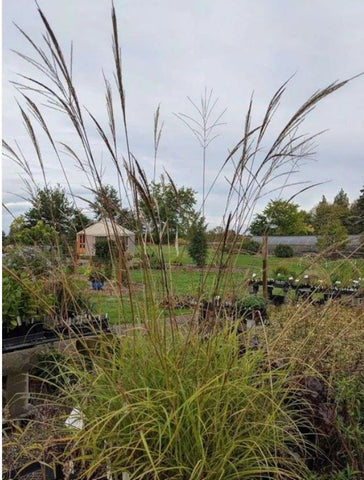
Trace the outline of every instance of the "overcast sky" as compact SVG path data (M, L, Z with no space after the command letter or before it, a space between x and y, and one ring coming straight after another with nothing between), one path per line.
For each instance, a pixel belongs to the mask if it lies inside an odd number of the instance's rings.
M216 114L227 108L218 137L207 149L207 187L211 183L229 151L241 138L245 115L251 95L254 90L254 121L257 125L271 97L281 84L294 74L280 105L272 135L313 92L336 80L342 80L364 71L364 1L350 0L295 0L115 0L121 39L127 112L132 152L142 165L151 180L153 175L153 115L159 103L164 127L159 150L157 168L159 174L167 170L178 186L189 186L197 191L200 206L202 187L202 154L196 139L173 113L194 114L187 95L197 102L205 88L213 89L214 98L218 98ZM324 193L330 201L342 187L352 200L358 197L364 182L364 77L359 77L318 105L304 124L302 133L309 134L327 130L317 141L315 157L304 164L292 181L328 182L298 196L295 200L302 208L311 209ZM38 0L66 52L73 40L74 52L74 80L82 102L104 125L108 120L105 112L102 71L111 78L112 70L110 4L109 0ZM12 145L17 141L31 164L36 180L42 185L42 178L22 122L15 99L20 97L8 81L16 79L16 73L27 75L34 73L29 66L11 50L30 54L29 46L13 24L17 24L36 40L40 40L43 28L33 0L3 0L3 138ZM3 201L16 217L28 208L24 184L15 165L4 159L3 164ZM206 202L206 216L210 227L220 224L224 208L228 183L223 173ZM90 198L86 180L70 159L63 158L74 194ZM91 133L94 151L102 167L104 183L116 184L114 171L96 133ZM67 184L47 144L42 138L40 142L44 154L47 178L51 184ZM73 143L74 134L68 123L56 113L49 111L48 117L57 140ZM6 231L13 217L3 210L3 227ZM272 193L257 203L258 210L279 193ZM282 198L288 198L295 192L292 188L281 194ZM269 134L265 148L269 147Z

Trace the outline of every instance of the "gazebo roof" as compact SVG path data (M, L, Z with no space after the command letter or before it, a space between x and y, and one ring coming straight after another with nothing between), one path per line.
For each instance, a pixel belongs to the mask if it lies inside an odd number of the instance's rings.
M82 230L77 233L80 234L85 234L86 236L103 237L127 236L133 236L135 233L108 219L104 219L89 226Z

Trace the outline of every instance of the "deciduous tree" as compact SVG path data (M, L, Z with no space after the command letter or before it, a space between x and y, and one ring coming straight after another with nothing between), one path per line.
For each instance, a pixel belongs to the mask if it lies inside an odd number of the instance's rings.
M254 219L249 228L251 234L254 235L260 236L265 234L265 233L269 234L269 227L268 223L269 223L267 218L266 215L262 214L256 214Z
M56 230L48 224L44 224L40 219L35 225L31 227L26 227L23 222L23 228L18 228L18 230L12 233L11 237L11 241L18 244L32 246L50 246L56 244L58 237Z
M310 226L306 222L306 215L304 211L299 211L299 205L283 200L277 199L268 203L263 212L263 214L258 214L250 227L250 232L254 235L262 235L265 233L279 235L304 235L310 233Z
M154 236L161 236L163 242L170 240L174 241L177 235L180 237L186 237L192 223L198 217L194 207L196 203L195 193L192 188L183 187L177 188L174 184L162 182L158 183L152 182L149 187L151 197L148 205L143 201L140 202L140 209ZM159 232L155 232L157 224Z
M30 228L35 226L39 220L45 225L51 226L56 232L64 237L73 237L75 230L74 226L76 217L79 213L67 197L65 190L59 184L54 188L47 186L43 188L38 188L34 195L32 196L31 201L32 207L24 214L25 222L25 226Z

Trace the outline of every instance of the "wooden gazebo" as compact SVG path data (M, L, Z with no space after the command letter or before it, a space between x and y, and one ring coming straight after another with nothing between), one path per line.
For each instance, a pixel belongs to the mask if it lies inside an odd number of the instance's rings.
M95 250L96 240L99 238L109 239L115 241L117 236L119 239L125 253L133 253L135 249L135 233L108 219L104 219L90 225L77 233L76 250L77 255L82 256L93 257L95 254Z

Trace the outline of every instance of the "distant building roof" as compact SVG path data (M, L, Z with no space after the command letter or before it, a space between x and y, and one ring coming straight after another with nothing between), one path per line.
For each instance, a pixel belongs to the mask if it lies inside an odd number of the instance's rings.
M293 246L315 246L317 242L317 236L313 235L304 235L300 236L268 236L268 245L272 245L272 246L280 244L288 245ZM360 244L360 235L348 235L348 241L349 245L356 246ZM253 240L262 243L262 236L252 236Z
M317 236L305 236L268 236L268 244L271 245L285 244L286 245L303 245L312 246L316 245L317 241ZM253 236L253 240L261 243L263 237L257 236Z
M122 226L115 223L108 219L104 219L89 226L82 230L77 233L80 234L84 234L88 236L101 237L129 236L133 236L134 232L131 231Z

